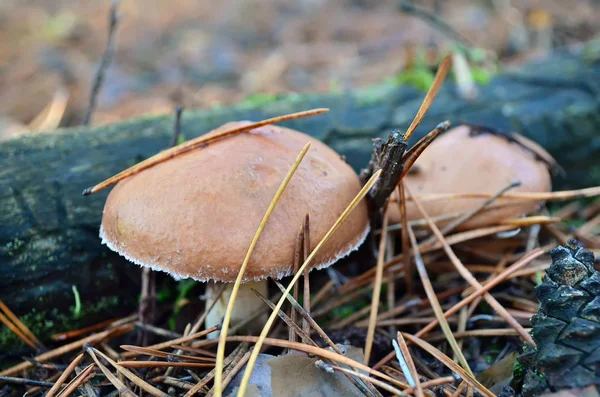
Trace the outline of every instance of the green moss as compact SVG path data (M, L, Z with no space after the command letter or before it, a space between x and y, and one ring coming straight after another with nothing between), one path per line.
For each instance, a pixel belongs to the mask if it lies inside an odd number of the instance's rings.
M3 254L10 257L15 255L18 250L25 245L24 241L18 238L15 238L14 240L7 243L3 248Z
M392 80L396 85L402 84L406 84L412 86L418 90L426 92L430 88L433 83L434 79L434 74L429 68L423 67L417 67L405 70L397 74Z
M523 375L524 369L523 367L518 360L515 360L513 367L513 376L516 378L521 378Z
M262 105L268 103L275 102L281 99L281 95L275 94L259 93L255 93L247 96L240 104L240 106L257 106Z

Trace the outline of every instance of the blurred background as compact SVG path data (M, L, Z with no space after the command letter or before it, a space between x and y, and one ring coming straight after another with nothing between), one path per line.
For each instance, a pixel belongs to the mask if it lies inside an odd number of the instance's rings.
M92 124L99 125L148 114L167 113L180 104L187 108L208 108L248 101L272 100L282 93L336 91L388 82L403 82L426 88L432 79L435 66L444 53L459 47L466 48L473 78L483 84L502 69L517 66L558 46L575 45L593 37L599 29L600 2L593 0L451 0L416 0L411 3L387 0L251 0L199 1L121 0L118 6L119 23L115 35L115 55L98 98L98 105ZM106 46L108 35L110 0L1 0L0 8L0 138L81 124L86 110L92 83ZM440 19L450 27L450 31L426 18Z

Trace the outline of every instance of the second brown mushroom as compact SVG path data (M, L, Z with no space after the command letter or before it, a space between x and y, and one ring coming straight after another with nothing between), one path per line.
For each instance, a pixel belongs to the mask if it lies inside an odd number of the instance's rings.
M422 154L415 163L413 169L404 177L404 182L412 194L423 196L430 194L495 194L515 181L519 181L520 185L511 189L509 193L524 192L549 192L551 188L551 176L548 164L553 161L550 155L541 147L528 139L516 134L508 137L485 131L477 131L465 124L450 130L436 139ZM496 224L500 221L530 213L540 206L540 201L512 201L501 200L502 206L483 210L459 226L458 230L469 229ZM450 218L477 207L484 202L486 198L458 198L422 202L428 215L444 224ZM407 205L407 219L411 221L422 219L422 215L414 203L409 201ZM391 223L399 223L401 219L398 205L392 205L390 212Z

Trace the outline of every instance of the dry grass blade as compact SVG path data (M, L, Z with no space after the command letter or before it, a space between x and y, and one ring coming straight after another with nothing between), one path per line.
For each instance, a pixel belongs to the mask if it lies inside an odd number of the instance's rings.
M309 334L305 333L298 325L297 323L292 320L289 316L287 316L283 310L279 310L279 314L280 318L284 321L289 328L299 335L302 339L303 343L308 343L316 346L316 343L310 338ZM275 305L269 300L262 295L257 291L253 289L252 291L266 304L273 310L275 310ZM296 312L295 308L292 308L292 312ZM290 340L291 342L295 342L295 340Z
M389 205L385 205L383 213L383 221L382 232L380 238L378 255L376 267L376 272L373 284L373 288L369 321L365 343L364 358L364 363L369 364L371 353L375 332L379 305L380 303L381 292L383 273L383 267L385 259L387 238L387 228L389 219L388 214Z
M13 330L9 325L9 321L5 322L2 319L2 311L20 332L23 336L22 339L17 332L13 331L18 336L26 343L31 346L30 343L33 344L33 348L37 350L41 350L45 349L44 345L40 342L36 336L30 331L28 327L23 324L17 316L0 300L0 319L9 329Z
M310 319L311 308L310 285L309 270L310 269L306 268L304 273L303 298L303 306L304 310ZM310 246L311 242L310 235L310 217L307 212L305 219L303 227L303 259L307 258L310 253ZM309 322L305 316L302 322L302 329L306 334L310 335L310 326Z
M506 219L499 222L499 224L504 225L509 225L517 227L525 227L535 225L547 224L560 222L561 218L557 217L541 216L532 216L528 217L510 219Z
M366 195L377 180L381 174L381 170L377 170L369 180L340 216L334 224L306 259L286 289L286 291L279 300L276 307L278 311L293 287L317 253L354 209ZM238 397L244 397L252 371L262 344L268 333L277 315L277 311L273 311L270 316L262 331L249 361L240 385ZM216 395L220 397L220 393Z
M519 336L519 334L516 330L509 328L501 328L497 329L484 329L474 330L458 331L453 334L458 339L466 338L471 337L489 337L512 336ZM431 342L434 341L442 340L444 336L438 335L433 335L426 339ZM532 330L530 328L526 328L526 331L530 332Z
M452 59L451 55L447 55L442 61L435 76L433 83L416 115L408 129L405 135L405 140L408 140L421 122L437 95L452 65Z
M473 230L457 233L447 237L446 240L449 245L454 245L479 238L510 230L514 230L515 226L505 225L486 227ZM436 241L437 242L427 245L423 244L419 245L419 249L422 254L431 252L443 248L442 242ZM404 254L400 254L385 263L384 268L398 264L404 260ZM364 279L373 276L375 269L370 269L354 280ZM346 291L343 287L342 290Z
M229 372L223 381L222 386L224 390L243 367L247 362L250 357L251 352L249 351L244 354L244 355L234 367ZM208 392L206 396L207 397L212 397L214 393L214 389Z
M118 391L119 395L123 395L131 397L137 396L122 382L104 366L96 356L93 349L87 349L88 354L90 355L96 364L100 369L106 377L109 382L113 384L113 385Z
M75 391L83 384L96 375L92 372L94 368L94 364L90 364L79 373L72 381L67 384L63 390L59 393L58 393L57 397L66 397L70 395Z
M110 364L119 372L124 376L143 390L148 393L156 397L166 397L166 394L155 387L149 384L127 369L114 361L106 355L100 351L91 347L85 350L92 353L99 355Z
M241 342L258 343L262 338L262 343L272 346L296 350L336 362L364 371L369 374L376 376L393 384L401 388L406 389L410 388L409 385L391 377L390 376L352 359L343 355L327 349L296 342L290 342L286 340L271 338L264 338L253 336L230 336L226 339L230 342ZM212 339L196 343L203 346L218 343ZM242 397L242 395L238 393L238 397ZM256 351L256 345L253 350Z
M14 377L10 377L0 376L0 384L12 384L28 386L45 387L52 387L53 383L46 381L42 381L22 378Z
M72 330L51 335L51 339L55 341L62 341L76 337L99 330L105 328L117 320L111 319L91 326L75 330Z
M415 263L428 299L443 332L454 353L465 370L472 376L472 372L467 361L458 345L456 340L444 315L426 270L420 253L418 247L415 235L411 227L409 225L408 230L409 237L415 253Z
M169 353L154 349L135 346L127 345L123 345L120 347L124 350L134 352L138 354L158 357L165 358L170 356L180 358L178 359L187 360L201 362L215 362L215 359L211 358L199 357L179 354Z
M94 186L83 191L83 195L87 195L92 194L117 183L144 170L182 154L223 138L244 132L263 126L299 118L321 114L326 112L330 109L320 108L271 118L257 122L223 131L218 134L210 136L204 135L194 139L189 140L179 145L159 153L141 162Z
M186 393L184 397L190 397L194 395L207 385L214 377L216 370L212 369L207 375L205 375L203 379L197 383L190 389ZM245 343L237 346L229 356L225 359L224 364L225 367L229 366L237 360L245 352L247 348L247 344Z
M63 384L68 378L75 368L79 363L83 357L83 352L74 359L60 376L51 389L47 392L46 397L53 397Z
M415 204L422 215L427 221L431 230L436 236L438 240L442 245L447 255L461 276L471 285L478 290L484 289L478 281L462 263L454 253L452 249L444 237L440 232L438 227L431 219L426 212L419 200L414 200ZM524 329L492 295L487 292L485 292L483 296L487 303L513 328L518 331L523 339L535 347L536 345L532 338ZM411 195L410 189L407 188L407 193Z
M188 342L205 336L220 329L219 325L212 327L197 333L163 342L153 345L146 347L148 349L161 350L169 347L173 345ZM125 358L132 357L138 354L132 351L125 353L121 355Z
M422 383L421 385L423 389L426 389L441 385L455 382L455 378L452 376L446 376L448 377L443 377L427 381ZM406 391L409 393L412 393L413 391L414 390L410 389Z
M206 307L204 312L198 319L192 327L189 334L193 334L197 333L204 323L206 318L217 302L219 302L222 294L227 284L223 283L219 288L215 298L208 307Z
M592 197L600 195L600 186L566 191L542 192L528 192L508 193L502 194L498 200L509 199L528 201L536 201L565 200ZM429 194L416 195L416 199L422 202L470 198L490 198L494 195L490 193L464 193L460 194L452 193L433 193ZM407 199L410 201L415 200L412 198Z
M304 223L300 229L298 233L294 249L293 270L294 274L297 271L300 265L302 251L302 247L304 234ZM295 343L296 339L295 327L289 326L289 340ZM290 309L290 316L292 324L297 324L297 313L294 309ZM299 285L295 285L293 291L293 296L296 301L298 299L299 289Z
M310 327L312 327L332 350L339 354L343 354L339 347L335 344L304 308L289 294L285 293L286 289L282 284L275 280L274 281L278 287L288 299L292 305L294 310L298 311L302 315L303 319L308 325L308 332L302 331L301 335L306 335L303 339L303 343L310 344L316 346L316 344L310 337ZM362 385L347 375L346 375L353 384L368 394L366 395L378 395L375 389L370 384ZM279 309L280 316L289 324L283 311ZM270 302L265 300L273 311L277 308ZM294 323L293 327L298 327Z
M215 396L220 397L222 394L222 374L225 351L226 338L233 309L239 288L245 273L246 268L255 247L271 215L288 184L297 169L304 158L311 145L309 141L303 148L280 185L274 197L269 205L248 249L231 292L222 325L217 352L217 358L215 378Z
M462 379L477 390L477 391L486 396L494 397L496 396L486 388L470 374L468 373L462 368L455 363L447 356L430 344L423 340L407 333L403 333L403 335L406 339L420 347L433 356L448 368L462 377Z
M184 351L203 355L216 359L216 354L204 349L192 348L194 347L179 345L172 345L171 348Z
M401 180L397 187L398 191L399 202L398 202L401 219L402 228L403 232L401 236L402 250L403 253L408 253L410 248L410 244L408 235L406 231L408 227L408 220L407 215L404 182ZM407 296L411 296L413 292L413 280L412 263L410 259L410 255L404 255L404 271Z
M192 368L211 368L216 365L213 363L183 362L158 361L121 361L117 364L124 368L150 368L169 367Z
M319 368L329 372L329 369L353 376L363 380L371 383L389 392L399 396L405 394L404 392L378 379L370 377L366 375L359 372L355 371L335 365L325 363L322 361L318 361L314 364Z
M419 375L418 374L413 360L407 345L401 333L397 331L397 342L400 350L404 358L414 382L414 389L416 397L424 397L424 395Z
M134 328L130 325L124 325L113 329L104 331L70 343L68 344L34 357L33 360L39 362L45 362L61 356L67 353L80 349L83 345L97 343L103 340L129 332ZM30 361L26 361L22 363L9 368L1 372L0 375L9 376L32 367L33 363Z
M444 235L446 235L452 231L457 227L467 221L490 205L502 195L511 189L517 187L521 185L521 181L515 181L510 184L504 187L491 197L485 200L479 205L465 212L445 226L444 227L441 232ZM436 239L435 235L433 235L423 243L425 244L435 243Z

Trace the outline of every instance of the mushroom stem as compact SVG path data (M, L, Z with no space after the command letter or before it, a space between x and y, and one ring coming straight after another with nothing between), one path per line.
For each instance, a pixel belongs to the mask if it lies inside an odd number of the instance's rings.
M230 326L234 327L239 324L245 321L263 307L264 303L252 290L259 292L262 296L268 297L268 283L266 279L261 281L254 281L241 284L239 289L234 307L231 316ZM221 289L222 283L212 283L208 282L206 288L206 307L210 307L217 298L216 302L206 317L205 323L205 327L211 327L222 323L233 288L234 283L227 283L220 296L218 295ZM244 325L238 332L246 334L249 333L256 334L261 331L266 319L265 313ZM219 332L214 332L208 335L208 339L215 339L219 337Z

